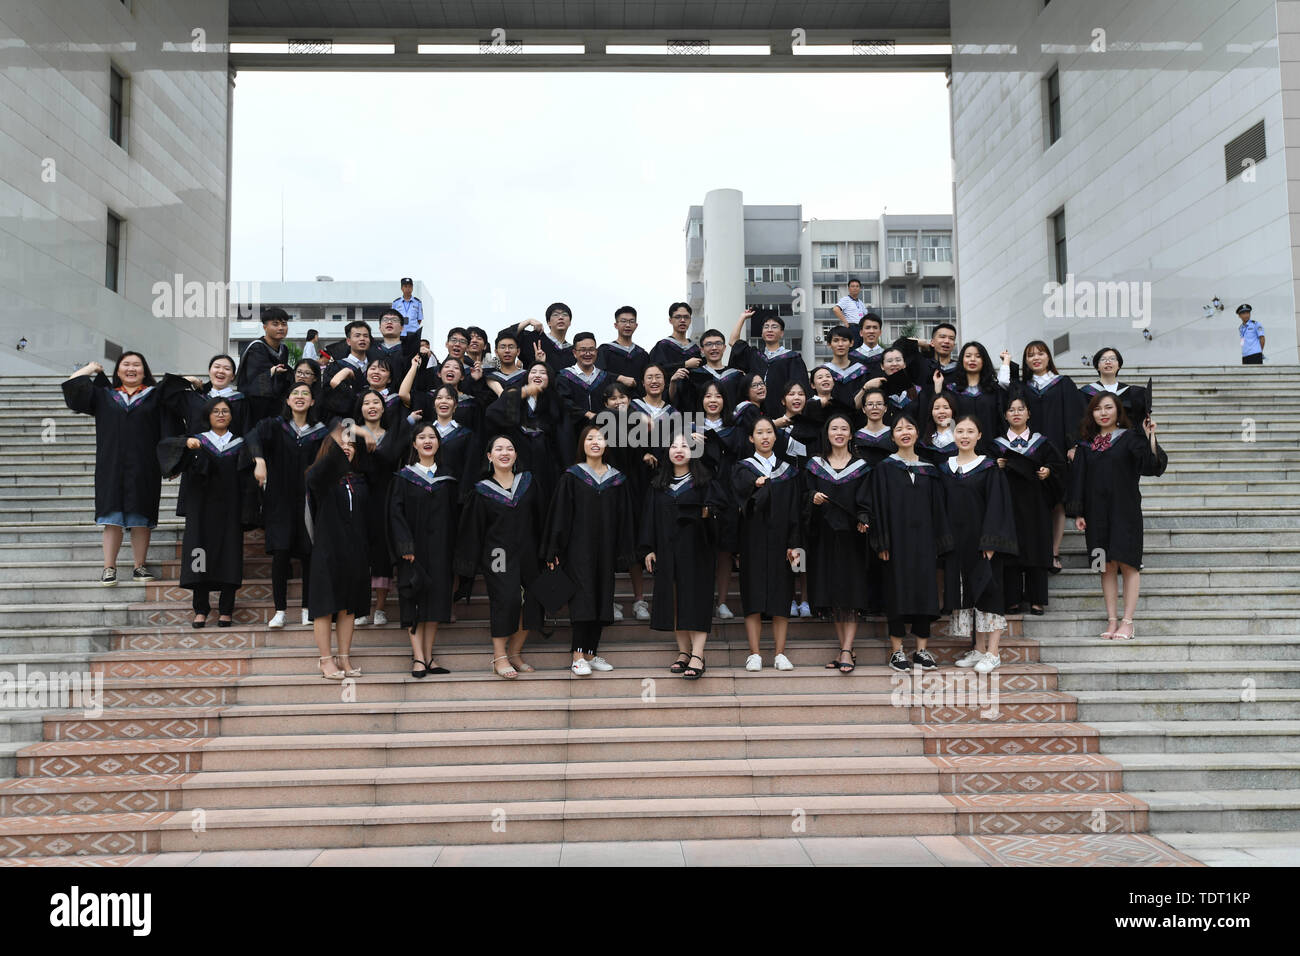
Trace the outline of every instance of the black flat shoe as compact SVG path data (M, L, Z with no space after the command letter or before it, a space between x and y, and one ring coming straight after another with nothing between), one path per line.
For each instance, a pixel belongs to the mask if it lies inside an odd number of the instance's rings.
M1045 609L1040 607L1036 608L1031 606L1029 613L1036 616L1043 616L1045 613Z
M412 659L413 662L410 673L413 678L421 679L427 676L428 672L426 662L414 657Z
M218 627L223 628L230 628L233 624L233 620L222 620L218 619Z
M1016 604L1007 607L1005 613L1008 614L1019 614L1023 613L1022 605Z
M698 655L690 655L688 660L701 659L701 665L697 668L688 666L683 670L682 675L686 680L697 680L704 674L706 669L704 659Z
M434 665L432 659L431 659L425 663L427 674L432 675L443 675L451 673L450 670L440 666Z
M192 627L196 629L201 629L205 627L206 623L206 619L202 621L196 621L198 620L192 622Z

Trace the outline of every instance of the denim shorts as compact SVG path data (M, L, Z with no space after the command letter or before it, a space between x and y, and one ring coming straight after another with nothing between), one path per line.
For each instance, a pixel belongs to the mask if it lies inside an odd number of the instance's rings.
M126 528L155 528L158 523L136 513L124 513L120 511L115 511L102 516L97 516L96 524L102 526L114 526Z

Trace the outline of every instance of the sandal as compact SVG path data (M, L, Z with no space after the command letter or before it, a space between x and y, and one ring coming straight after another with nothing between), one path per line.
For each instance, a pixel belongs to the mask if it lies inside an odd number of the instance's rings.
M317 660L321 670L321 676L326 679L333 680L342 680L347 675L341 670L336 669L332 671L326 671L324 667L325 663L329 662L332 666L335 658L331 657L321 657Z
M490 668L495 675L504 679L512 680L518 678L518 673L509 662L508 656L502 656L493 659L491 663ZM497 668L496 663L502 659L507 660L507 667L504 671Z
M1053 554L1053 564L1049 571L1050 574L1055 575L1061 573L1062 567L1059 554Z
M199 615L195 614L195 619L192 623L192 627L196 629L201 629L205 627L206 623L206 615ZM203 618L203 620L198 620L199 616Z
M429 672L425 662L418 658L412 657L412 667L410 672L412 677L419 679L426 677Z
M430 675L443 675L451 673L448 669L435 664L432 656L426 663L426 672Z
M848 654L850 658L850 662L837 661L837 666L841 674L848 674L853 672L856 667L856 655L850 651L846 650L841 652L840 657L842 658L844 654Z
M1112 633L1112 640L1119 641L1132 641L1135 637L1135 630L1133 630L1133 620L1124 617L1121 621L1121 626L1126 625L1130 626L1130 633L1126 634L1120 633L1118 630Z
M349 656L341 655L339 657L340 662L346 662L341 664L345 677L357 677L362 676L362 671L358 668L352 667Z
M688 660L701 659L701 664L698 669L688 665L681 674L687 680L696 680L704 674L706 669L704 658L698 655L692 655L688 656Z
M512 655L510 661L511 665L515 668L518 673L531 673L535 672L536 668L529 664L523 661L521 655ZM515 658L519 660L518 664L513 663Z
M1103 640L1113 640L1115 636L1115 632L1111 630L1105 630L1098 636Z
M692 655L685 652L679 652L678 659L668 668L671 674L682 674L687 668Z

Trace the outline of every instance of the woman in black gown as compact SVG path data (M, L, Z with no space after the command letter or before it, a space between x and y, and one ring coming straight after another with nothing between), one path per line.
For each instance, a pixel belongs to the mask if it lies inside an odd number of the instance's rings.
M495 435L486 444L485 477L477 482L462 506L456 541L455 570L460 576L472 578L475 573L483 572L489 601L489 622L494 654L490 669L498 676L508 679L536 670L521 659L522 650L529 630L539 628L542 622L541 605L528 591L539 571L540 539L546 505L530 472L515 470L518 454L509 436Z
M1076 529L1086 533L1086 546L1094 565L1102 564L1102 587L1108 618L1108 628L1100 635L1102 639L1131 640L1134 636L1133 619L1139 594L1143 549L1143 517L1141 507L1140 476L1162 476L1168 465L1167 453L1156 442L1156 423L1148 416L1140 429L1131 426L1125 409L1112 393L1093 394L1082 422L1070 474L1070 487L1065 506L1066 514L1075 518ZM1117 627L1118 572L1123 574L1124 614Z
M864 392L862 409L867 421L855 432L853 443L854 454L864 459L873 467L896 450L890 427L884 420L888 409L888 402L884 392L877 388L869 388Z
M831 615L841 653L826 666L847 674L854 670L856 661L853 650L858 614L872 604L868 574L866 533L869 525L869 464L851 453L852 421L847 411L832 411L826 420L821 444L828 452L811 458L804 474L804 515L807 537L809 603L813 608Z
M635 539L627 477L604 459L609 445L601 428L590 421L577 430L576 447L580 460L562 474L548 515L541 553L549 568L560 567L577 588L568 601L571 635L572 672L579 676L589 676L593 670L606 671L614 669L598 652L602 628L612 622L616 571L629 568L635 559Z
M1007 479L994 459L976 452L983 439L980 421L972 414L961 414L953 426L958 453L938 467L945 489L947 511L953 535L953 549L947 556L944 578L945 604L952 609L949 633L955 637L974 637L974 648L956 662L959 667L973 667L978 673L987 673L1000 665L999 642L1006 626L1003 590L1005 561L1017 555L1016 529Z
M1004 595L1008 613L1022 613L1022 601L1028 602L1030 614L1041 615L1048 601L1047 581L1053 558L1052 509L1060 505L1063 498L1065 463L1061 453L1044 435L1032 430L1027 397L1020 392L1009 400L1006 416L1009 427L1007 433L996 438L998 466L1004 470L1011 491L1017 536L1018 556L1006 562Z
M692 444L707 440L701 435L679 433L667 448L666 459L652 479L641 528L638 555L654 578L651 630L674 632L679 653L670 671L695 680L705 673L704 647L711 628L713 607L712 557L716 546L716 517L721 506L716 485L700 456L692 456Z
M731 474L742 447L748 448L748 440L743 430L733 419L725 386L717 382L708 382L701 391L698 412L702 417L701 424L704 446L701 457L712 478L719 504L712 512L715 528L715 549L714 582L717 598L716 614L721 619L731 619L735 616L727 604L734 558L738 550L738 513L731 490Z
M990 454L994 451L993 438L1004 420L1007 390L998 384L997 374L986 348L980 342L971 342L964 345L959 354L959 366L954 380L945 391L956 398L954 416L971 415L977 420L982 437L976 450L978 454ZM1001 358L1010 371L1009 356L1004 352Z
M489 404L485 412L486 429L492 433L508 435L517 450L520 471L529 471L537 483L542 500L549 503L559 475L558 438L563 412L557 396L551 387L552 371L546 364L538 362L530 365L519 384L504 387L499 397ZM472 491L473 481L468 479L462 497Z
M243 523L249 503L244 498L253 491L250 480L253 463L243 439L233 433L230 424L233 414L230 400L220 397L210 400L201 415L195 416L195 424L209 426L203 433L161 440L157 454L164 472L171 476L184 471L188 479L188 503L181 555L180 586L193 590L194 628L203 628L211 611L209 591L219 590L219 627L231 627L236 595L243 580Z
M1141 427L1149 413L1150 399L1144 387L1123 383L1117 377L1124 364L1121 353L1114 347L1103 347L1094 354L1092 363L1098 374L1098 380L1079 389L1084 404L1099 394L1108 392L1117 396L1126 416L1135 428ZM1086 414L1080 421L1088 421Z
M386 611L388 593L392 585L394 558L389 534L388 505L391 483L402 459L408 456L410 427L403 416L390 414L386 397L377 390L369 387L354 404L354 420L359 428L364 428L369 434L368 447L373 447L360 466L368 485L366 520L367 531L366 540L370 571L370 586L375 596L372 622L377 626L385 626L388 622ZM363 626L371 621L369 614L356 620L356 626Z
M453 560L458 512L458 477L440 470L440 442L435 424L426 421L414 428L408 463L397 474L392 483L388 515L393 554L398 563L397 577L401 623L408 631L412 647L412 677L450 673L433 660L433 647L439 625L451 621L453 581Z

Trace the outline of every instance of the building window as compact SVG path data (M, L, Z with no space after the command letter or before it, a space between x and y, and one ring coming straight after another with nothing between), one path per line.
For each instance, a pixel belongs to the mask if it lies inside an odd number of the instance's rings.
M921 238L921 257L924 262L952 262L952 244L950 232L940 234L924 234Z
M899 285L890 285L890 303L893 305L902 305L907 303L907 291L905 286Z
M888 237L888 248L889 262L893 263L916 259L916 234L895 234Z
M1065 284L1068 271L1066 249L1066 230L1064 209L1060 209L1051 218L1054 254L1055 278L1058 283Z
M110 74L109 133L112 141L125 148L126 144L125 127L125 107L127 82L124 76L116 67L111 67Z
M839 266L838 251L838 246L835 244L824 244L819 244L820 268L823 270L838 270Z
M828 287L824 286L820 288L820 304L824 306L833 306L837 304L840 297L840 293L838 287Z
M860 301L866 305L871 305L873 301L872 292L872 287L863 285L860 294Z
M745 268L746 281L751 283L762 282L778 282L791 283L799 281L799 267L777 266L753 266Z
M688 238L699 238L702 234L702 221L697 219L692 219L688 221L687 234Z
M940 287L937 285L925 285L922 289L922 303L925 305L941 305L941 300Z
M873 267L873 253L872 244L868 243L853 243L851 248L852 262L852 268L856 270L871 270Z
M109 210L107 224L105 284L108 289L115 292L119 291L121 245L123 229L123 220Z
M1045 80L1047 140L1047 146L1053 145L1060 137L1061 133L1061 109L1059 79L1059 70L1054 70Z

